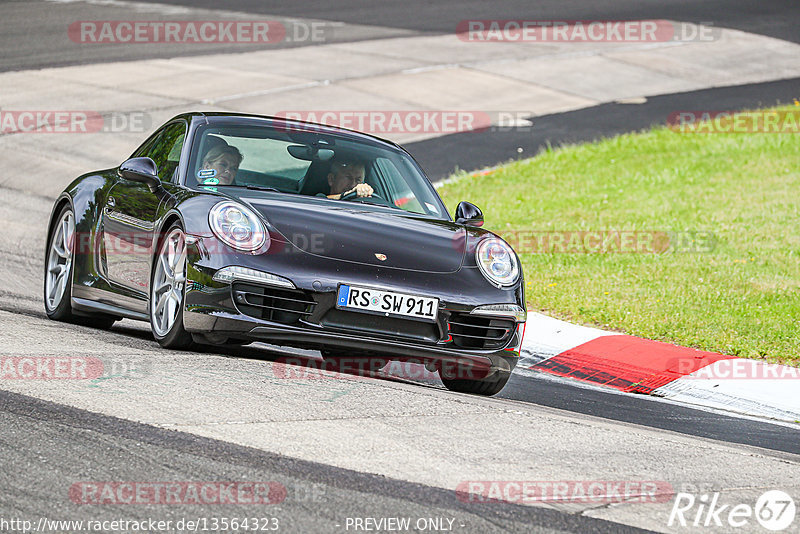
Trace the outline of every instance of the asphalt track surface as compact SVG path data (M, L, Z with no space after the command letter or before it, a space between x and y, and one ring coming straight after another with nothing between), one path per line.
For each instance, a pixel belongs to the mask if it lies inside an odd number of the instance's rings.
M576 384L570 380L527 372L516 372L502 391L495 397L623 423L637 425L717 441L774 451L778 453L800 454L800 429L794 426L774 424L763 420L730 415L723 412L697 409L645 396L626 394L592 385ZM108 332L93 330L99 339L114 338L114 344L151 349L153 342L146 324L127 320L118 323ZM248 347L206 347L203 351L239 359L280 361L288 352L272 350L263 345ZM36 319L45 317L35 304L19 301L18 305L0 305L0 309ZM444 390L443 386L409 379L384 378L389 383L398 379L421 388ZM319 363L304 359L305 352L299 351L300 362L314 369ZM156 348L159 354L168 355L169 351Z
M560 380L550 380L515 374L498 397L516 400L593 416L731 443L737 443L776 451L800 454L800 432L795 428L777 425L754 419L749 419L695 409L662 401L651 397L622 394L566 383Z
M308 1L288 4L279 1L238 0L226 3L227 8L257 13L292 16L302 16L349 23L367 23L390 28L436 33L453 32L459 21L471 19L580 20L619 20L664 19L698 23L712 23L717 26L744 30L800 43L800 37L795 22L800 14L800 5L790 0L715 0L699 2L691 0L603 0L588 2L581 0L505 0L501 2L488 2L480 0L452 0L438 1L418 0L376 3L370 0ZM172 0L166 3L211 8L220 4L212 0Z
M441 1L415 0L399 2L374 2L370 0L349 0L330 2L323 0L292 2L249 0L218 1L214 0L143 0L144 3L222 10L247 14L310 19L341 23L346 26L331 27L326 36L327 42L343 42L414 33L441 34L454 32L459 21L471 19L580 20L615 20L664 19L707 24L751 32L800 43L797 22L800 18L800 3L793 0L716 0L699 2L692 0L607 0L587 2L580 0L549 0L533 2L525 0L506 0L499 2L448 0ZM64 21L97 20L96 7L90 3L36 2L17 0L0 4L0 15L15 22L0 35L0 71L115 61L301 46L307 46L314 43L285 41L264 45L213 44L176 46L159 44L129 45L124 44L81 46L69 41L64 32ZM157 20L161 18L143 14L128 2L103 2L103 20ZM174 13L163 17L181 20L181 13Z
M219 441L97 414L12 393L0 391L0 450L6 466L0 474L0 506L6 514L84 519L66 500L62 489L75 481L84 465L92 465L93 480L237 479L281 481L290 490L310 492L309 499L288 499L274 511L285 519L286 531L326 530L343 516L394 516L412 513L417 516L456 516L472 531L506 530L513 532L623 532L639 531L622 525L557 511L495 503L484 507L459 504L450 491L285 457ZM452 32L459 20L473 18L570 19L615 19L663 18L720 25L799 42L800 4L794 1L705 2L685 1L661 2L624 1L580 2L548 1L535 4L521 0L496 3L470 1L375 3L346 1L293 3L244 1L225 2L225 10L343 22L355 26L352 35L337 32L338 40L377 38L391 31L437 33ZM800 83L797 79L649 98L645 104L608 104L588 109L536 118L532 131L490 132L455 135L408 145L434 179L447 175L456 160L462 168L477 168L535 154L543 146L584 141L659 124L675 109L735 109L789 102L798 96ZM678 433L784 453L800 454L800 432L795 428L699 410L663 402L524 375L515 375L498 397ZM8 2L1 9L13 9L20 23L0 35L0 70L18 70L54 66L231 51L242 52L241 47L170 49L162 46L62 47L64 20L91 20L91 5ZM108 507L91 511L95 519L156 515L161 519L211 515L204 509L185 507L158 510ZM101 336L122 336L132 343L146 342L146 331L121 324ZM5 309L38 318L45 315L28 301ZM159 2L220 10L220 2ZM244 353L243 358L271 357L253 349ZM325 495L324 506L313 500L314 491Z
M193 520L215 516L277 518L281 532L315 532L346 531L347 517L417 517L454 519L453 530L472 532L574 532L621 533L646 531L605 521L546 509L502 503L478 503L460 502L451 491L290 458L228 443L150 426L0 391L0 425L3 429L0 451L5 466L16 466L0 471L0 505L4 516L66 520L87 520L87 512L70 504L65 491L77 482L113 480L161 481L180 480L229 480L278 482L286 489L286 498L282 503L267 505L226 505L223 513L215 514L211 505L172 505L166 510L156 504L136 506L121 504L92 507L91 520L112 520L120 517L140 521L149 518L176 523L183 518Z
M609 103L573 111L529 118L533 126L520 128L493 129L489 131L453 134L406 145L432 180L436 181L448 176L457 168L464 170L480 169L501 162L532 157L545 148L596 140L620 134L666 125L670 114L682 110L720 110L731 111L791 104L800 96L800 78L762 83L725 87L650 97L642 104Z

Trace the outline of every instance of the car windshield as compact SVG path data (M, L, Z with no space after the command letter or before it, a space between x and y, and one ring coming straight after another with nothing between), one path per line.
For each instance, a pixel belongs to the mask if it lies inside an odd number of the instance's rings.
M283 193L313 196L329 202L356 201L449 220L446 209L428 180L409 156L397 149L315 130L260 126L207 126L197 131L193 145L186 185L194 188L214 190L225 187L245 187L273 190ZM360 197L358 192L346 193L356 188L362 192ZM342 200L327 198L338 195ZM361 183L368 185L366 193Z

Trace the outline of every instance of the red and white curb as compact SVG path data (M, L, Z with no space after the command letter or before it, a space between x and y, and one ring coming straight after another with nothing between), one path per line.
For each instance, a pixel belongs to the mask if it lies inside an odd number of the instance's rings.
M679 346L572 324L536 313L529 312L519 369L548 373L618 390L667 398L678 402L790 422L800 422L800 368L772 364Z

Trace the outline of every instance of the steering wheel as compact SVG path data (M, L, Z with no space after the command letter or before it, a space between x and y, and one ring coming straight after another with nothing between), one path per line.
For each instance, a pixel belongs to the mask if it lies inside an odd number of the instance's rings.
M369 201L366 199L377 199L381 202L377 202L377 204L382 204L391 205L388 201L379 195L373 192L372 195L365 197L359 197L357 191L351 191L341 196L339 200L344 200L362 202Z

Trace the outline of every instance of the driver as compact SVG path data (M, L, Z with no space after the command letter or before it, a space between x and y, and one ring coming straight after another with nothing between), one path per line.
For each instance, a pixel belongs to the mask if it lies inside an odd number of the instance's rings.
M371 197L374 191L370 185L364 183L365 173L365 166L364 162L356 159L341 159L333 162L328 177L328 183L330 187L330 193L326 198L335 199L341 199L341 197L350 193L355 192L358 197Z
M201 169L212 169L216 171L215 176L218 181L219 185L232 185L239 167L244 157L237 148L231 145L226 144L216 146L209 150L203 159Z

